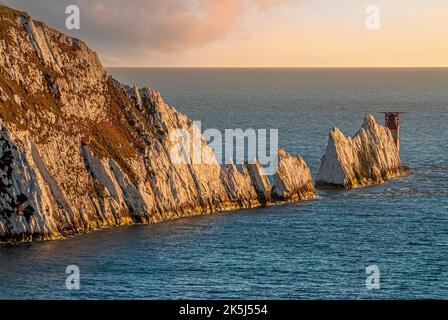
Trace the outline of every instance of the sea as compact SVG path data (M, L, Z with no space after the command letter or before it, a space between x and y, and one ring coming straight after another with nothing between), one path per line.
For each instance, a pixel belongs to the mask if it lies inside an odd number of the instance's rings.
M149 86L159 90L167 102L196 121L201 121L202 129L278 129L279 142L287 151L304 157L315 177L327 144L329 131L334 125L348 135L354 135L360 127L366 114L373 114L382 124L385 111L401 111L401 161L412 168L412 175L378 185L346 191L318 189L319 198L311 201L195 217L149 225L139 225L100 230L62 240L17 244L0 244L0 299L448 299L448 69L166 69L152 68L147 69L107 69L115 78L130 85ZM73 267L79 271L79 288L70 286Z

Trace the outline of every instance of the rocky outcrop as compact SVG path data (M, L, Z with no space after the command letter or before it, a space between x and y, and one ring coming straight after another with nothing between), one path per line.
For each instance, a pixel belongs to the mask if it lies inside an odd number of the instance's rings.
M278 168L276 173L274 176L274 181L273 196L277 199L288 199L291 201L305 200L315 197L316 193L310 170L302 157L298 156L294 157L290 155L282 148L278 152Z
M274 190L259 163L237 167L233 165L219 166L203 137L201 142L204 155L211 159L207 164L174 164L169 154L174 142L170 138L174 130L182 129L191 134L199 130L189 118L166 104L158 92L149 88L133 88L125 86L108 76L96 55L82 42L64 35L32 19L27 14L0 6L0 239L4 241L27 241L37 239L53 239L94 229L132 223L147 223L240 208L249 208L284 201L298 200L317 196L300 177L309 178L309 171L305 164L281 151L279 171Z
M367 115L361 128L353 138L347 137L337 128L332 128L329 137L327 149L325 155L322 157L316 183L319 186L329 186L342 187L347 189L360 186L383 183L385 180L407 175L410 171L408 167L402 165L400 159L398 151L390 130L386 127L377 123L373 115Z

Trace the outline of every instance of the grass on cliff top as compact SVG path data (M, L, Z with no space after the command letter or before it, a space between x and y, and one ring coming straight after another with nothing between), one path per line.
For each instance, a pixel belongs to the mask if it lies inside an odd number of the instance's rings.
M85 125L79 124L77 125L84 127L83 142L97 156L101 158L109 158L114 160L121 168L135 185L137 185L137 180L127 160L133 157L144 149L142 142L131 134L135 130L127 120L122 118L122 109L130 103L124 95L113 88L110 88L110 92L109 121L104 121L97 123L91 122ZM69 119L64 116L59 101L48 93L40 93L36 95L31 95L21 86L5 77L0 67L0 86L5 95L9 98L6 102L0 101L0 118L6 123L14 124L20 130L28 131L36 142L40 144L45 144L48 138L42 132L41 128L36 127L29 117L28 112L31 111L37 116L42 115L43 110L48 111L61 121L55 122L66 124L65 128L51 122L47 119L43 117L39 117L40 124L48 128L50 127L69 137L73 134L70 128L73 125L77 126L76 118ZM14 95L18 95L23 101L22 105L18 105L14 100Z
M132 120L127 117L127 113L124 109L133 107L133 104L126 95L115 87L110 78L108 84L108 94L110 98L107 112L108 114L107 121L90 124L86 130L83 138L83 142L97 157L104 158L109 158L114 160L126 174L134 185L138 185L137 179L130 166L128 160L134 157L138 154L144 153L145 147L144 142L133 134L138 130L133 127Z
M6 71L0 65L0 86L8 97L7 102L0 101L0 117L4 122L13 124L20 130L28 131L32 135L35 142L39 144L46 144L49 138L42 133L42 126L53 129L69 137L75 133L70 129L76 127L76 132L82 132L82 142L99 157L113 159L122 169L133 183L137 185L136 177L129 163L129 159L143 153L145 148L145 143L139 135L131 114L124 110L131 108L134 115L139 113L127 95L113 85L111 80L108 84L108 91L109 100L107 121L97 122L81 122L75 117L68 119L62 110L63 106L59 99L45 90L36 94L32 94L21 84L8 78ZM17 21L18 17L23 16L29 18L28 14L0 5L0 41L4 40L8 44L15 45L16 39L10 39L10 28L15 28L14 32L19 32ZM27 65L41 70L44 75L56 79L61 76L41 63L35 51L23 57ZM79 46L72 46L51 33L47 35L67 54L76 56ZM30 118L30 111L39 118L40 126L36 126ZM56 123L52 123L45 115L49 113L57 118ZM24 102L20 105L14 101L14 95L18 95ZM8 45L5 52L0 53L8 55L11 60L15 59L12 54L8 53ZM95 187L96 193L100 198L102 193L101 188ZM35 22L38 27L46 27L43 23ZM65 70L65 76L70 80L71 75Z
M0 4L0 38L6 39L7 43L12 40L9 37L8 31L10 27L14 27L14 23L18 18L22 16L28 19L32 18L25 12L16 10ZM47 26L46 24L40 21L32 20L37 27L44 28L55 31L55 32L60 33L60 32ZM76 54L76 48L73 48L65 44L60 42L62 49L68 52L73 52L71 53ZM83 43L80 39L72 38L73 39L80 44Z
M26 12L16 10L6 6L0 4L0 15L4 17L8 17L13 18L20 16L30 17L29 16Z
M42 93L35 95L31 95L20 85L13 81L8 79L3 75L4 71L0 67L0 86L3 90L4 94L9 98L6 102L0 101L0 118L7 123L12 123L22 130L26 130L35 135L38 142L44 142L44 137L39 133L40 129L36 127L34 123L30 120L28 112L32 111L37 117L43 109L48 111L58 117L62 117L61 106L53 98L49 93ZM39 118L42 125L56 127L47 119L43 118ZM14 95L19 96L22 100L22 104L18 105L14 100ZM56 128L59 130L63 131L63 128Z
M14 27L14 23L15 19L19 16L15 14L11 9L4 7L0 6L0 40L3 39L7 42L5 43L8 44L12 43L13 39L12 39L10 34L9 33L10 29Z

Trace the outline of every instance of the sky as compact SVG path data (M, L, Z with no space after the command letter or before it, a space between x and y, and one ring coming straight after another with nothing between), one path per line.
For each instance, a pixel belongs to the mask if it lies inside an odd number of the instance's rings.
M108 67L448 67L448 0L442 0L37 0L0 0L5 5L28 12L35 20L40 20L61 31L83 40L98 53L104 65ZM67 6L75 4L80 7L80 30L66 30L65 22L68 16L65 12ZM368 29L365 22L379 21L379 29ZM374 16L365 10L372 5L379 9L379 14Z

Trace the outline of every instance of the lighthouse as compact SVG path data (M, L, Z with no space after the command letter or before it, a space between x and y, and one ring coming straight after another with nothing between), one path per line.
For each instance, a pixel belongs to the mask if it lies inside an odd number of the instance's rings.
M400 112L384 112L385 116L385 126L389 128L391 132L398 151L399 153L400 147L400 140L399 142L400 135L399 137L400 129Z

